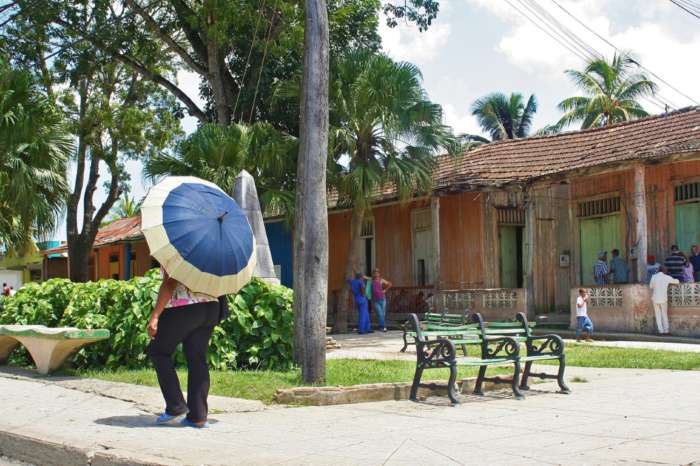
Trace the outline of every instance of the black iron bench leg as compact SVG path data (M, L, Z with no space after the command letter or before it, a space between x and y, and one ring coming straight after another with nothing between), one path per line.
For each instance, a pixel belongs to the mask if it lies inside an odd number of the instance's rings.
M403 335L403 339L404 345L400 352L405 352L408 346L407 335L407 333L405 329L404 328Z
M424 368L422 365L417 365L415 374L414 375L413 383L411 387L409 399L412 401L417 401L417 393Z
M570 394L570 388L566 384L564 379L565 367L565 355L561 354L559 361L559 368L557 377L557 381L560 388L560 392L564 394Z
M463 354L466 358L468 356L467 352L467 348L466 344L462 344L461 347Z
M514 369L512 381L511 381L513 393L516 399L524 399L524 396L520 390L519 386L520 368L520 362L516 360L514 364Z
M475 395L483 395L482 384L483 384L483 380L486 372L487 366L480 366L478 375L473 393Z
M520 390L529 390L528 381L529 376L531 371L532 361L526 361L520 385Z
M448 383L448 396L452 404L460 404L456 396L456 385L457 371L458 373L457 366L453 363L450 367L450 375Z

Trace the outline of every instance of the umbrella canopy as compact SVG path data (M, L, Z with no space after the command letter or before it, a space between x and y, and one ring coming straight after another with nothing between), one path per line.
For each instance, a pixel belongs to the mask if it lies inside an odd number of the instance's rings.
M153 257L157 259L169 275L193 291L217 297L236 292L251 279L256 260L254 236L245 214L232 198L213 183L193 177L173 177L166 178L150 189L143 203L141 211L143 232Z

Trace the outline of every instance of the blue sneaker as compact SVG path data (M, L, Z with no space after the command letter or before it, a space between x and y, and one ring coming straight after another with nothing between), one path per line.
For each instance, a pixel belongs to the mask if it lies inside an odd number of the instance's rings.
M164 412L160 415L158 416L156 420L156 424L166 424L174 420L179 417L184 415L184 413L179 415L171 415Z
M207 422L202 423L204 424L198 424L191 421L185 417L180 422L181 425L185 427L190 427L200 429L205 428L209 428L209 423Z

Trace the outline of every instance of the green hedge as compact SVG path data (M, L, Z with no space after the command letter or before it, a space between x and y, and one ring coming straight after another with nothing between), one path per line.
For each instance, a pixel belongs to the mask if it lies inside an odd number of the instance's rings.
M42 283L30 283L21 288L14 297L6 299L0 312L0 324L41 324L53 327L104 328L111 330L110 340L86 346L73 359L73 364L82 369L140 368L149 364L144 351L149 341L146 325L156 299L161 280L157 271L151 271L145 276L126 281L108 280L84 283L74 283L66 279L52 279ZM229 296L230 317L217 327L212 338L208 357L212 368L219 369L255 368L259 369L284 370L292 365L293 318L292 303L292 291L286 287L272 285L254 279L237 294ZM184 357L178 349L177 363L184 363Z

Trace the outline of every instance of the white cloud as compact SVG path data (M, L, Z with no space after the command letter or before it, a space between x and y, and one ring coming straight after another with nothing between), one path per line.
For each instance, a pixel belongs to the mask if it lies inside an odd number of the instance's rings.
M382 38L383 48L386 53L397 60L408 61L418 64L427 63L435 59L448 41L450 36L450 25L442 23L435 23L425 32L420 33L415 25L407 25L400 22L395 28L389 28L384 21L380 22L379 31Z
M454 105L448 103L443 105L442 105L445 124L449 125L453 130L454 134L458 135L461 134L483 134L475 118L465 109L456 109Z

